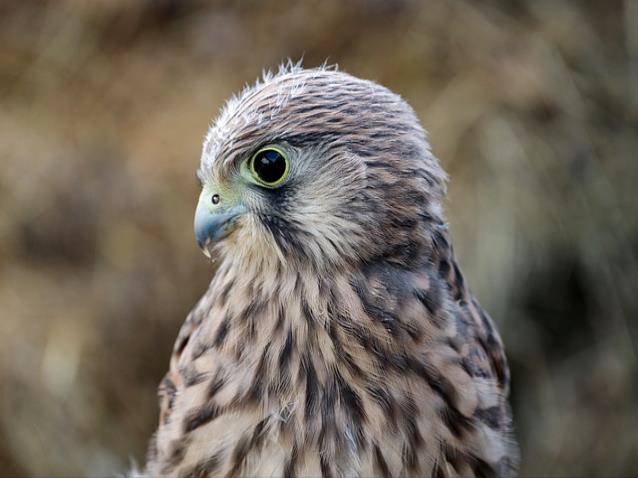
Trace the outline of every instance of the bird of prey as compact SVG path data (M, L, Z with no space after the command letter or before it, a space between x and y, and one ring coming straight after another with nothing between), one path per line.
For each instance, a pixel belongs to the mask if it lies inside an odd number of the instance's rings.
M516 472L518 457L508 403L509 372L502 344L493 322L470 291L457 264L442 209L447 179L413 110L404 100L384 87L331 68L306 69L291 63L230 99L205 137L198 176L203 186L195 214L195 235L202 250L219 264L208 289L187 318L178 335L167 374L160 386L160 424L150 444L145 472L149 476L228 476L396 477L511 476Z

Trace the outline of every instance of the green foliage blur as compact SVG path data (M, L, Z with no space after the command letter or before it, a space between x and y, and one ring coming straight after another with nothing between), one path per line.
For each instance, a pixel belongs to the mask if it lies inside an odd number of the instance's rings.
M17 0L0 3L0 476L111 476L144 459L145 445L157 422L156 386L167 367L171 346L182 320L209 283L213 269L195 245L191 223L198 192L195 176L204 131L227 97L282 60L303 58L306 67L333 62L350 73L385 84L411 102L428 131L433 148L451 177L447 208L458 258L474 291L499 324L511 362L516 432L523 448L523 476L638 476L638 210L638 1L470 0L231 1L70 0L51 1Z

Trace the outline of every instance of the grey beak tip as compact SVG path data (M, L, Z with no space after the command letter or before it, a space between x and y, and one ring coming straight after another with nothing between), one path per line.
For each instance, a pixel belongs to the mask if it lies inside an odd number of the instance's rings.
M211 242L215 242L221 240L228 232L231 225L237 217L244 212L244 208L232 208L222 212L216 213L212 213L200 204L197 209L194 223L195 235L198 246L203 249Z

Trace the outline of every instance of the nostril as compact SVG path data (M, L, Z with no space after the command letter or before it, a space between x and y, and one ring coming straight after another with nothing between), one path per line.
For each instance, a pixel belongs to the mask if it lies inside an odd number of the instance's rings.
M214 194L212 197L212 202L215 206L216 205L220 202L220 196L218 194Z

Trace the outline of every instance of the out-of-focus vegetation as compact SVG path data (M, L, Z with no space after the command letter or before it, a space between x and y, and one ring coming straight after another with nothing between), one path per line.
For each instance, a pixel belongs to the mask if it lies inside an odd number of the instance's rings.
M515 419L524 457L524 476L638 476L638 369L636 356L638 303L638 2L526 0L477 2L468 0L271 2L185 1L19 1L0 3L0 475L110 476L127 468L130 457L142 462L146 443L157 421L155 388L167 366L170 348L181 322L207 284L213 271L195 245L191 223L198 188L195 177L202 135L225 98L288 56L313 67L327 60L349 72L378 81L403 95L414 107L430 133L432 145L451 177L448 212L460 261L478 297L499 323L512 365Z

